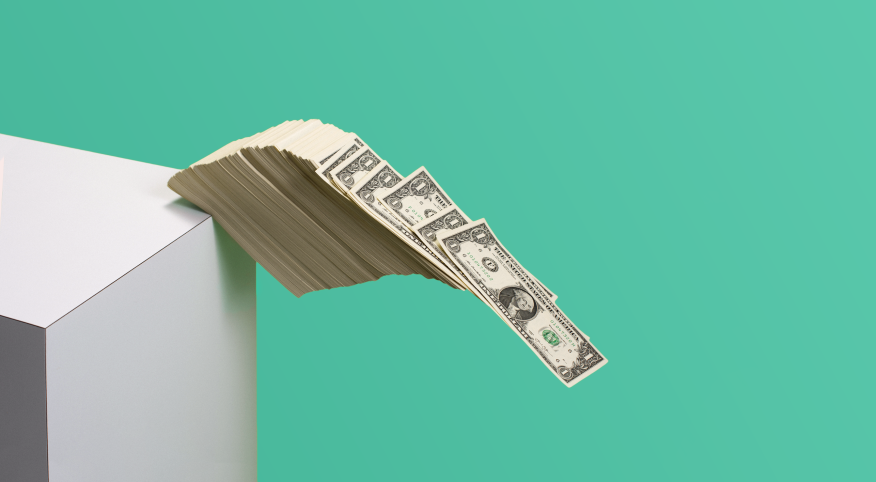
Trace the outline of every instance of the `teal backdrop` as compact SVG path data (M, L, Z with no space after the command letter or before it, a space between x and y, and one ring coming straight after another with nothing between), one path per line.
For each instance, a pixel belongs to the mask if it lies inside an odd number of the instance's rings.
M360 135L401 172L425 165L471 217L485 217L514 255L559 296L558 304L609 358L610 364L570 390L561 384L509 328L470 294L418 277L391 277L362 285L294 297L261 268L258 273L259 473L260 481L373 480L541 480L874 480L874 342L876 127L876 3L863 1L605 2L212 2L4 2L0 8L0 132L181 169L224 144L291 119L318 118Z

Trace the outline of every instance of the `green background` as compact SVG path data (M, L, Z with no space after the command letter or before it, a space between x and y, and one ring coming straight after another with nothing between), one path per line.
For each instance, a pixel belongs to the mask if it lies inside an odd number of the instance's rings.
M873 480L874 474L874 204L876 84L874 2L522 2L473 3L209 2L152 2L4 2L0 8L0 132L182 169L220 146L289 119L318 118L359 134L401 172L425 165L469 216L486 218L515 256L559 296L559 305L612 361L573 389L564 387L499 319L471 295L419 277L391 277L356 287L313 293L297 299L259 269L259 480Z

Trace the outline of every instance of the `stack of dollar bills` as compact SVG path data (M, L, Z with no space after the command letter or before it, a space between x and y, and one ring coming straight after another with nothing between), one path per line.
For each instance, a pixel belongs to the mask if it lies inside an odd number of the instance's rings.
M171 189L211 214L255 260L297 297L312 291L368 282L390 274L418 274L473 293L506 322L566 385L570 387L602 366L608 361L556 305L557 296L520 264L502 244L484 219L471 221L423 166L404 177L356 135L316 120L289 121L252 136L230 143L173 176L168 184Z

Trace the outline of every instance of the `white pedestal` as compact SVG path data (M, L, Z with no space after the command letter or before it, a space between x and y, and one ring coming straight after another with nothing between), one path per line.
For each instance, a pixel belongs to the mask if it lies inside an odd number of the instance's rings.
M256 326L255 263L212 219L165 187L172 169L0 135L0 156L5 158L0 224L0 481L102 482L135 481L256 481Z

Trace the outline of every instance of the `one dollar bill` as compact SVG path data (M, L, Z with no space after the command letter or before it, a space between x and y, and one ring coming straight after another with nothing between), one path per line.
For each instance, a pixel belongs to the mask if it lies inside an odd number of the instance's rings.
M347 192L360 180L366 175L383 160L375 153L370 149L362 149L339 164L331 170L329 177L343 192Z
M455 288L466 289L463 281L458 279L458 275L453 267L444 262L427 244L422 241L384 206L378 202L377 196L389 190L402 181L402 176L390 165L382 159L378 164L370 168L366 172L347 193L363 210L385 226L403 241L416 250L439 270L456 282Z
M457 206L452 206L431 217L423 220L417 224L411 229L425 242L432 246L435 252L441 255L452 268L457 269L446 253L438 243L438 238L443 234L457 229L464 225L471 223L473 221ZM530 273L527 274L534 279L550 297L552 301L556 302L558 296L549 290L534 276Z
M321 161L321 165L316 168L316 172L325 179L328 184L340 192L343 193L335 184L331 179L331 171L349 158L359 150L367 147L360 139L354 138L328 158Z
M457 267L463 272L470 283L499 315L530 347L564 384L570 387L597 370L607 363L607 359L589 342L589 338L576 327L555 304L539 282L533 278L501 244L485 220L481 219L444 233L438 239L441 247Z
M453 205L453 202L424 167L420 167L391 190L379 196L379 200L390 209L393 214L401 220L405 222L408 227L412 227L422 221Z

